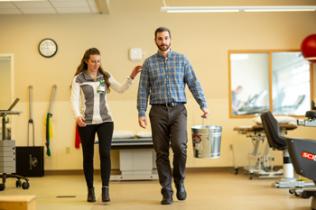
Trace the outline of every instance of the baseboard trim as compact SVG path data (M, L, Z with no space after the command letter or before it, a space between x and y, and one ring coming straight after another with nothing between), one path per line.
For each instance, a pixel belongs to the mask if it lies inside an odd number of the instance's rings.
M232 167L196 167L192 168L187 168L186 171L188 173L207 172L234 172L235 169ZM83 174L83 170L81 169L72 169L70 170L45 170L45 175L81 175ZM111 175L116 175L120 174L120 173L119 169L112 169L111 171ZM95 169L95 174L100 174L100 170L99 169Z
M192 167L188 168L186 170L187 173L206 172L227 172L234 171L234 168L232 167L193 167L195 168Z

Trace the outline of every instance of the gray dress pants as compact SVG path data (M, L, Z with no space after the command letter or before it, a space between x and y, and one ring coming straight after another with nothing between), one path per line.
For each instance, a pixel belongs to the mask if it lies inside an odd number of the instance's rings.
M187 110L183 104L179 104L175 106L157 105L152 105L149 115L151 124L153 143L156 154L156 162L160 184L162 188L162 193L172 193L172 176L173 176L175 184L183 183L185 176L185 169L187 154ZM169 149L171 145L173 153L173 172L171 169L169 158Z

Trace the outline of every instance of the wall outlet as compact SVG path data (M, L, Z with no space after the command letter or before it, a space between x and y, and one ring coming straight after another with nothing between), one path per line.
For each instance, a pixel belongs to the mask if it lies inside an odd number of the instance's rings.
M66 154L69 154L70 152L70 147L66 147Z
M230 150L233 150L233 144L230 144L229 146Z

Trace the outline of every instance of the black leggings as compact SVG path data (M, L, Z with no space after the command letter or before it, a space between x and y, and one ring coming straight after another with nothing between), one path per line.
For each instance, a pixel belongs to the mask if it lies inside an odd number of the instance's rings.
M113 122L105 122L105 123L93 125L88 125L84 127L78 127L80 137L82 146L83 158L83 165L84 173L88 189L93 187L94 166L93 166L95 134L97 133L99 141L99 148L100 164L101 172L102 186L109 186L109 181L111 170L111 165L110 152L114 125Z

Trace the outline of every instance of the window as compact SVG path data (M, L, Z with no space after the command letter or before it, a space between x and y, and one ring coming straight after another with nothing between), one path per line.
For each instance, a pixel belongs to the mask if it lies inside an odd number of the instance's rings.
M231 51L229 54L229 70L230 82L229 86L230 94L230 117L247 116L252 116L270 110L275 114L284 115L304 115L306 111L310 109L311 95L311 65L303 57L299 51L259 51L249 52Z

